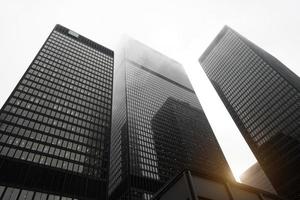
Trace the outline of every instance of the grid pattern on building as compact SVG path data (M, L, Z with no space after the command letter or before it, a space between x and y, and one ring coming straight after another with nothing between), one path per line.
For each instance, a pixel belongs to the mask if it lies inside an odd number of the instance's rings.
M50 194L41 192L37 192L25 189L16 188L14 187L10 187L0 186L0 198L4 200L77 200L79 199L67 197L55 194Z
M201 112L202 109L197 97L194 93L176 85L171 83L167 80L159 77L132 64L127 67L127 91L129 136L130 144L131 174L157 180L161 180L165 181L180 171L184 164L190 162L197 166L205 160L207 164L210 162L211 166L201 166L210 170L225 166L220 160L216 163L216 157L210 157L211 154L202 156L201 151L206 148L211 148L205 146L204 144L215 146L211 149L216 149L220 150L212 132L207 133L207 127L200 127L203 129L196 132L201 136L195 140L186 140L187 144L182 144L182 146L194 146L193 151L199 153L199 157L192 161L188 161L186 156L180 157L177 153L181 150L183 154L189 154L186 148L179 149L174 143L178 142L179 138L169 132L171 127L178 127L176 131L179 134L188 139L188 131L181 130L180 128L185 126L189 120L183 122L183 118L194 118L196 124L200 122L201 118L190 113L184 113L188 116L179 115L178 113L169 113L175 110L172 108L166 108L171 100L176 106L181 105L181 108L175 109L183 109L182 102ZM162 153L171 160L177 159L178 162L168 169L166 167L160 175L158 172L158 165L168 163L158 163L157 155L159 147L164 146L166 149L160 149L166 152ZM154 136L160 137L164 134L168 136L167 140L155 142ZM159 113L164 116L164 120L155 120L156 124L151 123ZM204 135L209 137L199 138ZM162 113L165 109L168 113ZM160 129L155 128L160 125ZM177 118L175 121L173 117ZM181 117L182 119L176 120ZM201 144L197 145L196 142Z
M263 58L256 52L258 48L252 48L246 40L230 29L225 27L223 30L223 35L217 37L218 41L214 45L210 52L206 54L204 59L200 59L200 63L233 117L239 128L254 152L261 165L272 182L277 189L286 187L283 191L287 192L287 186L300 188L300 176L295 176L291 173L296 173L300 166L299 151L300 153L299 140L299 124L300 112L299 108L300 96L300 91L285 77L280 74L276 66L271 66L269 62Z
M0 155L6 157L75 173L106 181L108 177L108 155L111 118L113 62L113 56L90 47L78 39L63 32L67 29L58 25L53 31L20 81L3 107L0 114Z
M176 174L178 174L180 169L191 169L197 171L201 171L209 173L215 173L223 176L230 177L229 172L224 170L227 168L225 167L224 158L220 152L221 151L218 145L216 145L216 140L210 127L203 110L201 110L191 106L185 102L180 101L171 97L169 97L152 119L151 122L152 130L154 134L155 147L158 159L158 169L161 180L167 181Z
M156 134L163 134L167 136L170 127L175 126L178 134L187 134L179 127L185 123L184 119L193 117L192 111L186 111L186 117L180 118L179 113L168 107L168 102L172 99L171 101L181 105L184 104L183 109L190 109L196 112L200 115L205 118L204 123L208 123L200 104L194 91L183 85L179 84L176 80L172 80L156 71L152 71L150 66L145 66L141 65L134 60L130 60L125 57L115 69L122 68L119 72L114 74L116 78L120 72L125 74L125 76L116 80L115 86L121 90L119 82L125 83L125 94L119 95L126 100L118 103L113 112L113 126L118 123L118 128L112 131L112 143L111 154L118 156L111 159L117 160L118 166L113 165L110 169L113 172L110 178L114 187L115 191L111 191L112 199L151 199L153 193L157 191L164 183L174 176L184 168L194 166L195 169L219 173L230 172L229 168L215 138L208 124L206 130L198 131L197 134L206 134L210 137L204 137L200 140L194 141L187 139L185 145L191 144L195 147L193 151L198 153L199 157L194 155L195 160L189 160L185 155L190 154L186 151L179 155L175 155L180 151L178 146L175 145L179 142L174 135L169 134L168 140L155 141ZM208 154L202 156L200 152L204 150L209 143L212 147L206 148L218 152L216 153L210 152L211 158ZM165 121L158 119L158 113L163 114L165 118L173 118ZM169 168L172 163L167 163L168 159L170 160L179 159ZM170 115L163 113L166 107ZM159 159L157 156L169 158L165 160ZM203 145L193 145L200 142ZM175 122L173 116L177 117ZM205 159L205 166L202 164ZM205 133L209 127L209 132ZM115 195L116 191L120 195ZM199 118L194 120L198 122ZM123 190L119 188L123 186Z
M126 107L125 84L125 67L120 66L124 61L119 54L118 59L118 64L116 61L116 65L114 74L114 89L113 94L114 96L113 101L112 124L111 134L110 153L110 158L109 181L109 195L114 191L117 186L123 181L124 177L127 172L128 168L125 163L128 158L128 154L126 148L128 144L127 143L128 139L127 134L127 112Z

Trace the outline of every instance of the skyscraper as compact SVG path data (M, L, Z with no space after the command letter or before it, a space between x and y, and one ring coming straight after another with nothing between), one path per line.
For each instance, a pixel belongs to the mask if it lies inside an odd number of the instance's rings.
M56 25L54 29L5 103L0 112L0 199L44 200L57 199L106 199L107 195L109 148L111 117L113 66L113 59L114 55L112 51L60 25Z
M112 125L109 193L111 199L147 200L167 181L185 168L192 168L197 171L218 174L222 176L232 178L230 170L205 116L198 99L181 65L173 60L134 40L128 39L123 45L116 57L116 65L114 79L114 92Z
M200 63L228 110L239 129L252 150L262 168L279 194L291 198L300 198L300 173L298 172L300 168L300 128L299 124L300 116L300 82L299 77L292 72L278 60L240 35L226 25L200 58Z

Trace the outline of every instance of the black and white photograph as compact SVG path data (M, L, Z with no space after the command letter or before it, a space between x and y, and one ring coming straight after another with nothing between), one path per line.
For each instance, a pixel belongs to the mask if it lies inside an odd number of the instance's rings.
M151 0L0 0L0 200L300 200L300 1L294 0Z

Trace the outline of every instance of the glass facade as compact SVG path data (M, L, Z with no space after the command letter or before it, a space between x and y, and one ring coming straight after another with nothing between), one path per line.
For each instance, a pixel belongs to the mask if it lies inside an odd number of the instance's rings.
M228 27L225 27L200 58L200 62L202 66L237 125L244 137L248 143L266 174L279 194L292 198L300 197L300 176L298 172L300 168L300 146L299 142L300 134L300 127L299 125L300 113L299 105L300 101L300 81L298 76L293 73L285 66L272 56L249 41Z
M167 181L185 168L191 168L209 173L213 173L232 178L230 170L205 116L198 100L181 65L174 61L136 41L129 39L124 45L117 58L115 75L111 146L111 155L109 193L111 199L150 199L154 193Z
M0 184L19 186L12 191L18 190L19 197L7 199L47 199L46 193L50 194L48 199L57 199L51 193L69 198L92 199L105 198L107 191L110 131L111 119L113 64L113 52L106 48L93 42L82 36L61 26L57 25L54 29L2 108L0 115L0 171L1 177ZM2 197L6 197L8 191L13 190L7 187ZM30 193L30 197L23 198L22 192ZM38 198L36 194L40 192L45 193ZM22 190L23 186L27 190Z

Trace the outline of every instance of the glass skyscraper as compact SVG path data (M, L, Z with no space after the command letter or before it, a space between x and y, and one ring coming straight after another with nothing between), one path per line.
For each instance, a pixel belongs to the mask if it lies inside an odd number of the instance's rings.
M114 76L114 89L111 143L110 153L111 157L110 166L109 195L111 199L148 200L165 183L184 169L190 169L203 172L217 174L224 177L232 178L232 174L212 131L197 97L182 66L175 61L132 39L128 39L123 44L116 56L116 64Z
M236 124L252 150L258 161L278 193L291 199L300 199L300 175L299 171L300 167L300 126L299 122L300 118L300 82L299 77L292 72L278 60L240 35L229 27L225 26L212 43L203 54L200 58L200 63L228 110Z
M54 29L5 103L0 112L0 199L45 200L60 199L64 200L75 199L107 199L107 192L109 155L109 146L111 123L113 64L114 52L60 25L56 25Z

